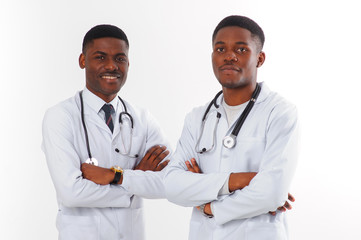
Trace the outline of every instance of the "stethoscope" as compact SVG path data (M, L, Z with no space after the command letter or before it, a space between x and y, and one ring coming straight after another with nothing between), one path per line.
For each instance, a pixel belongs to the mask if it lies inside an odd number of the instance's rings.
M120 113L119 118L120 129L121 127L122 129L123 122L122 115L127 116L131 124L130 125L130 143L128 149L124 151L126 152L121 152L117 147L115 150L116 152L124 156L127 156L133 158L137 158L139 154L131 155L130 156L130 152L132 147L132 140L133 134L134 122L132 117L128 112L125 104L123 100L118 96L118 97L122 104L124 108L124 111ZM84 116L84 109L83 102L82 91L80 91L79 94L81 106L81 115L82 123L84 130L85 137L88 155L88 159L84 162L86 163L98 166L98 160L93 157L92 156L89 143L89 139ZM124 142L123 140L123 144L124 146ZM124 148L125 150L125 145Z
M260 84L259 86L258 82L249 102L239 118L238 119L234 128L230 135L223 137L223 146L229 149L233 148L236 144L236 139L239 132L248 115L253 107L261 90ZM217 104L217 98L221 95L223 91L219 91L210 103L206 109L202 119L201 132L195 147L196 152L201 154L212 151L214 148L216 140L216 134L217 128L221 114L221 113L217 111L216 118L217 118L213 132L213 138L211 147L207 149L204 147L199 149L199 145L203 135L204 131L205 124L207 116L213 104L217 110L219 108L219 104Z

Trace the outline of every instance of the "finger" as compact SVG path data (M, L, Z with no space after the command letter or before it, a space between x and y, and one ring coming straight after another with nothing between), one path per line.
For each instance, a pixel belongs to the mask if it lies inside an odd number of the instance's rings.
M276 214L276 212L274 211L270 211L269 214L272 214L270 215L275 216Z
M164 151L159 154L153 161L153 163L157 165L165 159L165 157L169 155L169 151L167 150L168 151Z
M160 171L165 167L167 166L170 160L167 160L161 163L157 166L156 171Z
M288 200L291 200L289 201L294 202L295 200L294 196L292 194L288 193Z
M282 206L283 207L279 207L278 210L282 212L285 212L286 210L286 208Z
M157 150L160 146L158 145L156 145L154 146L149 149L148 150L146 153L146 155L142 158L145 159L149 159L149 158L153 152Z
M292 208L291 204L287 201L286 201L283 207L284 207L289 210L293 209Z
M160 162L159 157L166 149L166 147L164 146L157 146L159 147L154 150L156 151L154 151L150 154L149 159L150 162L157 161L159 160L158 164ZM163 159L165 157L164 155Z
M189 161L186 161L185 163L188 169L188 171L190 171L194 173L196 173L193 167Z
M191 162L192 164L194 169L196 172L197 173L201 173L201 171L195 159L193 158L192 157Z

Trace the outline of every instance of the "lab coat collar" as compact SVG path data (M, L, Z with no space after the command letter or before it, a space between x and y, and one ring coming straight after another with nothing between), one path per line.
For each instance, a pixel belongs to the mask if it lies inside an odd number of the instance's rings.
M255 104L258 104L266 100L266 99L269 95L271 92L271 91L268 87L264 82L259 82L259 83L261 87L261 91L259 95L257 100L256 100Z

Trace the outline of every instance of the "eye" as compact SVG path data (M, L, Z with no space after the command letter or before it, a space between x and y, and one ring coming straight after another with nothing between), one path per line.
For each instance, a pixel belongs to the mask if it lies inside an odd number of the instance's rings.
M216 48L216 51L220 53L223 53L224 52L224 48L222 47L218 47L220 48Z
M103 60L106 58L102 55L98 55L94 57L99 60Z
M242 47L240 48L238 48L237 51L239 53L243 53L247 51L247 49Z
M127 62L127 60L124 56L120 56L116 58L116 61L121 62Z

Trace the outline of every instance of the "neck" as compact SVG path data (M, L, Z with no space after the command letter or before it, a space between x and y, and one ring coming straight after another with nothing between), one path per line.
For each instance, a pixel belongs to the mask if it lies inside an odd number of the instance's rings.
M86 86L89 91L93 93L93 94L97 96L103 100L107 103L111 102L117 95L117 93L113 94L105 94L95 91L90 88Z
M100 95L102 96L96 95L105 101L107 103L111 102L117 95L115 94L113 95L109 95L111 96L105 95Z
M223 94L224 100L228 106L236 106L244 103L250 100L254 91L256 87L256 82L255 82L251 84L240 88L227 88L223 87Z

